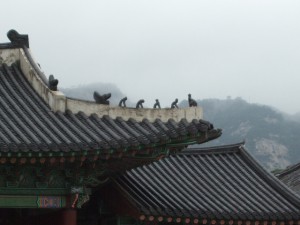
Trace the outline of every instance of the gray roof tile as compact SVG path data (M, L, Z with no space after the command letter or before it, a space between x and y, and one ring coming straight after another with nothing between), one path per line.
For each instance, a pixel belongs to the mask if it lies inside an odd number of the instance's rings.
M297 194L300 196L300 163L298 163L294 165L289 167L282 171L278 174L276 176L292 190Z
M133 119L126 121L120 117L113 119L108 116L99 117L95 114L88 116L81 112L74 114L70 111L53 113L49 107L38 95L27 81L19 68L16 64L9 66L2 64L0 69L0 152L26 152L30 151L37 152L41 151L66 152L71 151L110 150L123 151L129 148L135 149L141 146L152 147L156 145L160 146L172 142L179 142L188 135L193 138L197 134L212 132L209 138L215 138L221 135L221 130L215 130L208 126L206 121L193 121L191 124L184 120L177 123L172 119L165 123L158 119L152 124L145 118L142 122L138 122Z
M274 220L279 221L300 219L300 199L278 180L273 176L267 172L258 164L253 159L245 150L242 143L237 145L222 146L213 148L195 149L188 149L176 155L172 155L159 161L133 169L118 177L114 180L114 184L132 203L137 209L141 215L159 217L159 216L179 218L192 218L226 220Z

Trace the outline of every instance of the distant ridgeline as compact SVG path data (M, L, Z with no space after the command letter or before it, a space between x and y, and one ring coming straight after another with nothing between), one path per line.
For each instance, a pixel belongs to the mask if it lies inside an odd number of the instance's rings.
M197 100L198 104L203 108L204 114L204 119L214 122L215 126L219 127L223 129L223 135L218 139L205 144L207 146L229 144L244 140L246 141L246 146L249 152L268 170L281 169L285 168L290 165L300 162L300 156L299 152L300 146L299 136L300 132L300 122L293 121L281 113L268 106L255 104L251 104L240 98L233 99L229 98L224 100L216 99L209 99ZM180 105L186 105L187 101L183 101Z

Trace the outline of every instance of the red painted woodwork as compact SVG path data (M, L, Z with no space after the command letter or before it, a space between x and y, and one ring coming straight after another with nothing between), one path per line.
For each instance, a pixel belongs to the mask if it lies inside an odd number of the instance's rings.
M76 225L77 223L77 213L75 209L63 209L59 210L34 216L32 216L29 220L21 224L32 225Z
M76 210L74 209L67 209L62 211L60 217L61 219L59 223L57 224L60 225L76 225L77 223L77 217Z

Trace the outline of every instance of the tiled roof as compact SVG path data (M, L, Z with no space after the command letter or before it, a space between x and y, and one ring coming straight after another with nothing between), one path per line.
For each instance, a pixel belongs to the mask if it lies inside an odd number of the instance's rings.
M138 212L140 220L151 221L158 221L196 223L224 224L224 221L232 221L228 224L237 224L241 221L258 221L291 221L300 220L300 199L295 195L275 177L264 170L245 150L243 144L232 145L201 149L188 149L177 155L171 155L161 160L129 171L114 180L113 186L119 190L125 198L129 200Z
M300 163L294 165L289 167L283 171L276 175L280 180L284 183L292 190L297 194L300 196Z
M190 123L183 119L178 124L171 119L168 122L164 123L159 119L152 123L145 118L142 122L138 122L133 119L126 121L119 117L113 120L108 116L100 117L95 114L88 116L81 112L74 115L71 111L54 113L45 103L33 89L27 81L21 71L18 65L7 66L3 64L0 69L0 152L18 153L19 152L60 152L100 150L102 152L125 152L132 149L137 150L145 148L151 149L169 144L184 143L189 141L202 142L215 138L221 135L221 131L217 129L213 129L212 125L208 122L200 120L195 120Z

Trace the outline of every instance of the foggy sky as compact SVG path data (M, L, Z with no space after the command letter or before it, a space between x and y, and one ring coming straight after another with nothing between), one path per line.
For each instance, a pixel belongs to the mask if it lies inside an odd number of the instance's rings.
M30 47L35 58L40 64L46 75L52 74L59 79L59 87L67 87L96 82L115 83L128 98L134 102L141 98L145 99L146 105L152 106L157 97L163 106L169 106L176 97L180 100L186 99L189 92L195 99L212 98L241 97L250 102L270 105L288 113L294 113L300 111L299 97L300 51L300 1L250 0L238 0L234 1L224 0L215 1L185 0L109 0L105 1L35 0L10 0L1 2L0 27L0 42L7 42L6 32L12 28L29 35Z

